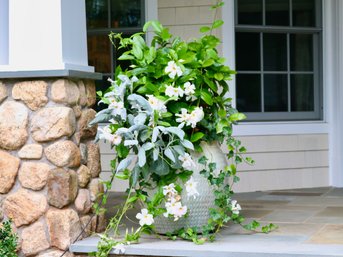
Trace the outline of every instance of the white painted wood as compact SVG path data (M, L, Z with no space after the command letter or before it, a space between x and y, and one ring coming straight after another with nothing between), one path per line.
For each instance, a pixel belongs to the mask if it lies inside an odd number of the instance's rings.
M157 0L149 0L145 1L145 20L147 21L154 20L158 20L158 5ZM149 44L150 44L153 38L153 33L149 32L146 35L146 39L148 43Z
M306 135L280 135L258 136L251 136L237 137L247 149L247 153L257 153L280 152L303 151L328 150L328 134L308 134ZM223 151L226 151L225 146L222 146Z
M234 186L234 192L249 192L271 190L288 189L301 188L324 187L329 186L329 175L328 168L319 168L290 169L283 170L281 169L274 170L270 170L258 172L253 171L247 172L239 172L238 175L240 177L240 181Z
M0 65L7 65L8 63L9 39L9 16L8 18L9 10L9 0L0 0Z
M94 71L93 67L88 66L86 36L85 1L81 0L11 0L9 4L9 60L8 65L1 66L0 69L5 71L42 70L71 69L90 72Z
M222 46L223 56L226 60L226 65L228 65L231 69L235 70L235 16L234 9L235 11L234 0L224 0L224 5L222 8L222 18L224 22L222 33L222 39L223 43ZM235 108L236 106L236 86L235 88L236 81L235 76L232 76L232 80L228 82L230 90L227 96L232 98L232 103Z
M313 121L303 122L299 121L297 122L242 122L239 124L234 126L233 135L237 136L268 135L280 135L301 134L318 134L322 133L327 134L329 131L329 123L322 121Z
M343 101L342 103L343 96L343 72L342 74L343 66L343 1L339 0L325 0L324 3L324 66L324 84L328 91L327 98L329 99L328 104L328 117L330 121L329 145L330 151L330 183L332 186L343 187L343 133Z

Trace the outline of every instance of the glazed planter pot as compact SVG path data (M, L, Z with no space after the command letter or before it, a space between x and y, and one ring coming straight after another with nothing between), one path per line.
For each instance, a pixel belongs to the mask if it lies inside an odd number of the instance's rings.
M196 227L201 227L207 224L210 217L209 213L209 209L215 207L215 200L214 191L212 187L204 176L200 174L200 171L204 169L204 165L198 163L198 159L203 156L207 157L209 162L216 162L216 171L218 172L227 166L227 160L218 143L214 142L210 144L203 142L201 144L203 149L203 153L192 153L192 157L196 164L195 168L192 175L195 182L197 182L197 189L200 195L195 198L191 197L188 197L185 188L183 188L182 195L182 204L187 206L189 214L187 217L183 217L176 221L172 218L168 218L161 216L155 218L155 229L157 233L164 234L183 228Z

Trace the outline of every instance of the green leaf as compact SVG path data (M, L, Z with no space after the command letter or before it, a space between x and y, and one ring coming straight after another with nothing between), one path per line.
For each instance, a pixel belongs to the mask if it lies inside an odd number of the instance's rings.
M136 196L134 196L130 198L127 200L127 203L132 203L138 200L138 197Z
M204 100L205 103L209 105L213 105L213 100L211 94L209 94L209 93L205 91L201 91L201 99Z
M224 24L224 21L222 20L217 20L213 22L212 27L214 29L218 28Z
M131 186L133 186L134 187L137 183L139 179L141 171L140 167L137 164L132 171L131 178Z
M137 45L134 44L132 47L132 52L136 58L140 60L143 59L143 52L141 48Z
M212 29L208 26L204 26L200 28L200 32L203 33L205 33L211 30Z
M246 119L246 116L242 113L233 113L235 114L231 114L229 118L231 122L232 121L238 121Z
M227 113L226 114L226 110L221 108L221 109L218 110L218 114L221 118L225 118Z
M198 132L192 135L190 140L191 142L195 142L199 140L204 137L205 134L201 132Z
M218 88L216 84L217 83L215 83L210 79L208 77L204 76L204 78L203 78L206 84L216 93L218 92Z
M122 54L118 59L119 60L133 60L136 58L134 56L126 54Z
M227 120L225 119L223 119L219 121L216 125L216 132L218 133L222 133L225 127L229 126L229 124Z
M145 149L142 147L141 147L138 152L138 161L139 167L143 167L146 163L146 156Z
M123 145L125 144L121 144L117 146L116 147L116 151L118 155L119 158L124 158L128 155L129 151L129 149L128 148Z
M165 161L161 159L157 159L156 161L152 163L151 168L154 173L161 176L167 175L169 172L169 166Z
M208 59L204 61L202 65L204 67L208 67L214 64L215 63L213 59Z
M224 78L223 74L221 73L215 73L214 76L215 79L219 81L223 80Z
M208 158L206 156L202 156L202 157L198 159L198 163L205 165L207 164Z

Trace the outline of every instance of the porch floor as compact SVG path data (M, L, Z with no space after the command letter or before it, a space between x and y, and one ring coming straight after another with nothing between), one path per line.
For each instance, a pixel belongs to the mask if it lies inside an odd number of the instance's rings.
M308 189L300 189L247 193L236 194L236 198L243 208L242 214L249 220L254 219L263 224L272 222L280 227L269 234L255 233L249 232L233 224L222 230L215 243L208 243L199 246L188 242L163 240L152 236L144 236L140 243L126 247L126 255L152 256L226 257L288 257L292 256L313 257L343 256L343 188L312 188ZM84 253L96 251L98 237L94 236L73 244L70 249L76 253ZM109 201L109 206L119 199L117 194L111 194Z

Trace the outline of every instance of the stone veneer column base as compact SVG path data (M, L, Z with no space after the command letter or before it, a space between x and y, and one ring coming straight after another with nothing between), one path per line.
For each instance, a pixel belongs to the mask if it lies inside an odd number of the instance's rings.
M44 78L35 80L19 79L4 79L0 81L0 219L12 219L14 228L20 239L20 256L59 257L69 246L81 232L82 228L90 221L92 213L92 206L99 193L103 192L103 186L98 178L101 169L99 145L92 143L97 131L97 126L88 127L88 123L94 118L96 113L91 107L95 104L96 96L94 81L90 80L63 78ZM82 236L86 237L104 227L104 217L94 217L86 231ZM69 252L67 257L73 256Z

